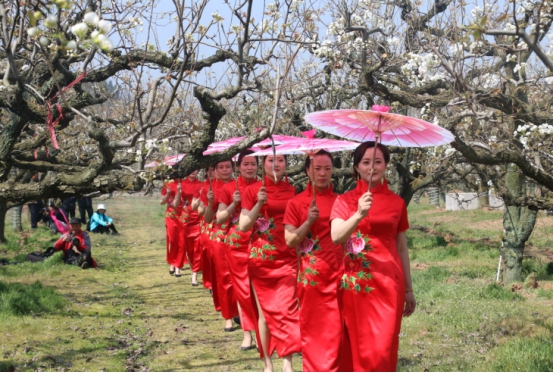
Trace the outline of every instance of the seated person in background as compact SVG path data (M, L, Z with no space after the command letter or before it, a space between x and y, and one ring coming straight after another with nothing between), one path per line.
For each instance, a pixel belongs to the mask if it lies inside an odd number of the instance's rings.
M106 209L104 204L99 204L96 212L92 216L90 220L90 231L94 233L110 233L114 235L118 234L116 229L111 218L105 214Z
M63 259L66 264L78 265L83 269L97 266L97 263L93 259L91 255L91 243L89 235L81 229L81 222L79 218L72 218L70 222L71 230L62 236L55 242L54 247L55 251L63 250Z
M66 234L69 230L69 223L67 218L65 214L61 209L57 208L53 202L49 202L48 209L44 209L43 214L48 218L46 223L51 229L53 234L57 233Z

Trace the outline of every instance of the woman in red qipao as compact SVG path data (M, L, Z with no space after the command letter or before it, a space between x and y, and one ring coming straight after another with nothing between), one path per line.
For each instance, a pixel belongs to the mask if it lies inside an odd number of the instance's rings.
M262 166L266 169L265 186L260 181L247 187L242 198L242 208L239 224L240 230L244 232L252 230L248 268L258 319L257 331L258 345L262 347L260 353L264 363L264 371L273 371L271 356L276 349L279 356L283 358L283 371L292 371L292 354L301 351L301 345L299 327L299 314L296 290L298 263L295 251L287 246L284 239L284 231L283 218L287 202L296 194L295 189L283 177L286 166L285 156L267 156Z
M342 259L342 247L332 243L330 231L330 216L332 207L337 195L333 192L331 181L333 169L331 154L321 149L313 158L313 164L308 156L304 167L311 181L306 190L289 201L284 217L285 231L285 239L289 247L296 248L300 259L300 268L298 282L298 295L300 303L300 329L302 341L303 370L320 372L339 371L342 330L337 294L340 280L340 270ZM312 184L316 187L316 203L313 202Z
M211 224L206 223L204 216L205 207L201 200L202 196L210 190L211 188L210 184L215 172L214 173L213 167L209 167L206 171L206 179L200 191L200 198L194 199L191 206L193 211L197 211L200 219L199 226L200 231L197 243L200 254L200 264L202 268L202 281L204 288L205 288L211 291L212 287L211 280L211 267L208 256L208 252L206 246L209 242L209 237L211 229Z
M181 231L183 227L182 223L180 221L182 210L180 206L174 207L176 195L180 186L180 182L171 180L163 185L162 190L162 197L160 201L161 205L167 204L165 219L166 231L166 262L170 265L169 274L179 277L181 276L180 271L186 259Z
M191 280L192 286L198 286L197 277L197 273L201 271L201 250L199 250L198 239L200 232L199 222L201 222L197 212L191 208L194 198L199 198L199 193L203 183L198 180L198 171L196 170L189 175L185 179L181 181L181 193L175 197L179 198L182 210L181 219L184 228L181 232L182 236L182 242L184 242L186 255L191 268Z
M406 206L403 199L390 191L384 178L386 169L390 159L390 154L386 146L378 143L375 155L373 176L370 182L371 163L374 155L375 143L371 141L360 144L354 154L354 174L358 180L356 188L338 197L331 212L331 234L333 242L344 244L346 249L339 299L342 309L343 325L344 329L341 364L341 370L350 371L395 371L397 362L400 330L402 316L409 316L415 311L416 303L413 293L406 236L406 231L409 227ZM368 193L368 185L371 181L371 189Z
M217 163L216 168L218 179L212 183L212 191L206 195L204 202L205 208L204 217L207 223L212 223L211 232L208 245L207 244L211 266L212 295L215 309L221 311L221 315L225 320L225 325L224 330L227 332L233 332L233 318L238 316L238 310L235 296L234 295L228 266L225 255L227 250L224 241L229 225L227 222L223 223L217 221L215 212L217 209L219 196L225 184L229 183L234 184L232 177L232 161L225 161Z
M240 175L236 183L229 183L224 186L218 198L219 202L217 216L218 222L223 223L229 222L230 227L225 238L226 250L226 255L232 288L238 304L240 323L244 333L241 350L245 351L255 347L252 343L251 331L255 329L256 319L251 298L250 283L247 266L249 253L248 249L251 232L242 232L239 228L239 219L241 208L241 196L248 185L256 182L257 162L256 158L248 155L252 154L253 150L243 150L239 155L237 163Z

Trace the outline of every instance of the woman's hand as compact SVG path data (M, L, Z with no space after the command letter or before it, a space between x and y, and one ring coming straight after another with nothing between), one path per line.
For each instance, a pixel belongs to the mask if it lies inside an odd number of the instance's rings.
M312 199L308 212L308 216L307 220L310 225L312 225L319 217L319 210L315 202Z
M405 294L405 308L403 314L404 317L408 317L408 316L412 315L415 310L416 306L416 302L414 294L411 291Z
M213 202L214 196L213 190L209 190L207 194L207 199L209 203L210 206Z
M362 217L366 217L371 207L372 203L372 194L369 192L367 192L362 195L358 201L358 212Z
M258 204L261 206L267 203L268 198L265 187L261 187L259 190L257 195L258 199Z
M236 205L237 204L241 202L241 195L239 191L237 190L236 190L233 195L233 201Z

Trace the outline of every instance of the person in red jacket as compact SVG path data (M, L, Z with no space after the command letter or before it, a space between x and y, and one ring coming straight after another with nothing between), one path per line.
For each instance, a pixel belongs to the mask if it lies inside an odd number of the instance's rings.
M87 232L82 231L81 226L81 222L79 218L72 218L70 221L71 230L59 238L54 245L54 249L57 251L63 250L63 259L66 264L74 264L79 266L83 269L85 269L98 266L91 255L91 243L90 238Z

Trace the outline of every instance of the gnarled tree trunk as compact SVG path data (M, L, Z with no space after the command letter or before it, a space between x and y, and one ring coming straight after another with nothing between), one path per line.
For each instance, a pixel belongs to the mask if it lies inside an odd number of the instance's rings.
M5 220L7 209L8 211L6 202L2 201L0 201L0 243L4 243L7 241L5 237Z
M505 232L503 239L503 245L501 249L504 265L504 284L522 281L522 263L525 244L534 229L538 210L527 207L508 206L507 204L503 219L503 224ZM520 197L525 196L526 192L525 178L516 165L510 163L505 179L507 188L513 197Z

